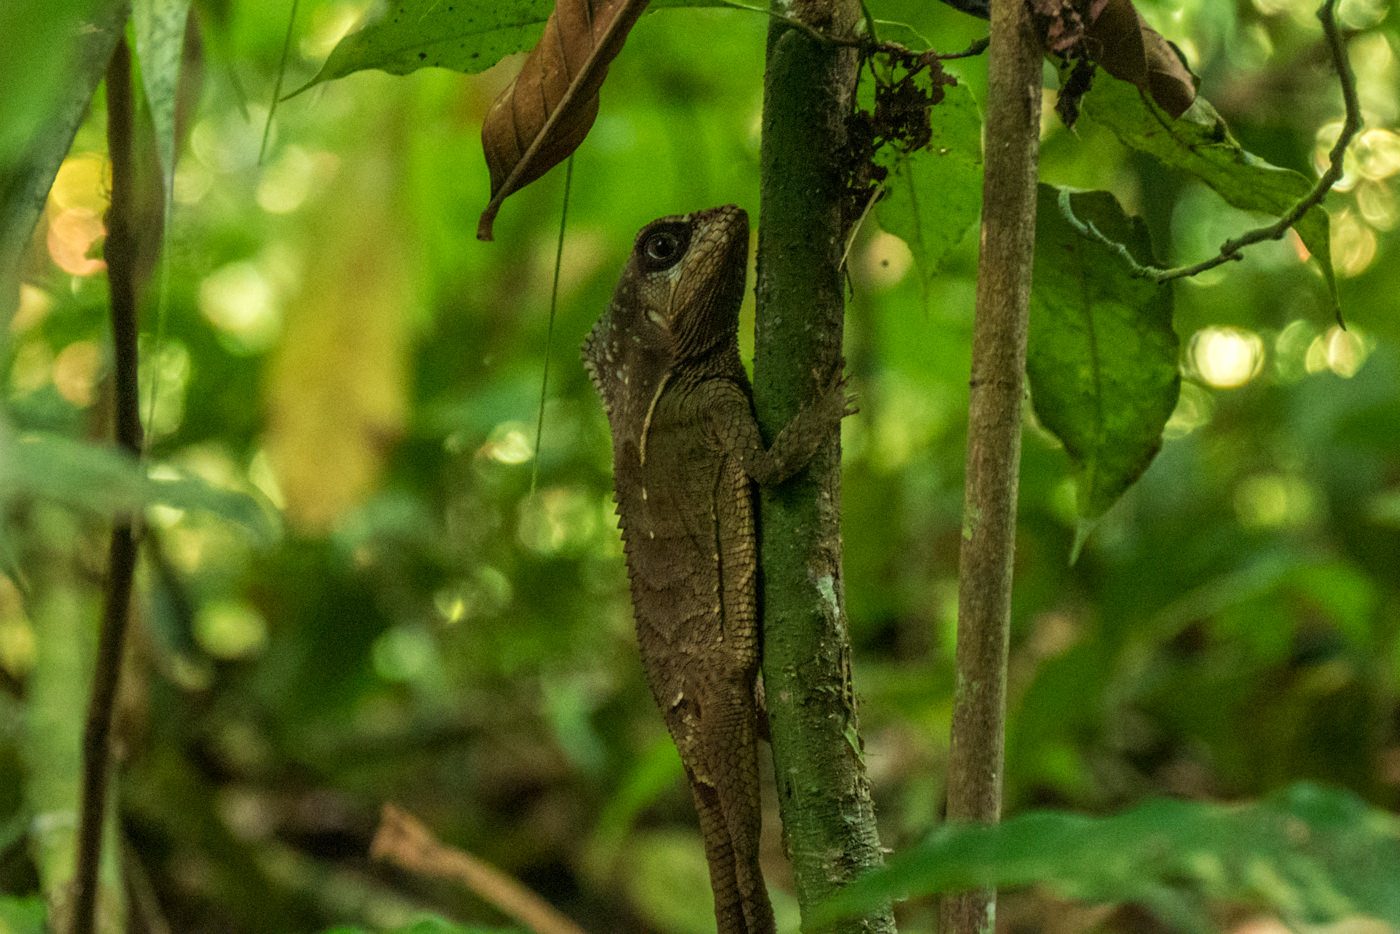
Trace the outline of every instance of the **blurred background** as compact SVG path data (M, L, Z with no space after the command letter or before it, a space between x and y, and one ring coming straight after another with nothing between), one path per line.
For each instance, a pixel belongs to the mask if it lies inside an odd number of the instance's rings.
M288 24L286 5L201 1L166 255L164 325L155 327L160 272L148 288L142 362L152 459L259 498L280 513L281 533L261 538L206 512L152 509L118 724L120 851L136 915L146 930L260 932L398 925L422 909L489 926L506 920L473 894L368 859L381 803L396 801L445 839L514 875L588 930L713 931L705 869L689 796L636 656L611 492L609 437L576 348L605 305L638 227L659 216L734 201L756 215L764 16L740 10L668 9L644 16L609 74L596 127L576 156L552 344L546 341L564 173L559 169L505 203L491 244L473 236L489 188L478 135L483 114L519 60L471 77L432 69L401 78L370 71L318 86L279 104L263 160L258 156ZM1074 491L1064 452L1028 419L1022 470L1006 787L1007 812L1048 806L1102 814L1155 794L1241 800L1303 778L1338 784L1387 809L1400 805L1400 15L1386 0L1342 0L1366 121L1328 208L1347 330L1334 326L1321 278L1293 236L1175 287L1184 384L1157 461L1097 528L1073 567ZM939 822L948 730L976 236L970 233L925 293L903 244L867 223L852 252L846 352L862 411L844 424L846 583L861 718L883 843L899 850ZM105 560L106 523L85 512L35 500L10 504L0 560L0 892L33 893L55 849L46 836L76 798L78 747ZM103 437L110 354L101 242L108 187L101 90L32 241L1 371L5 417L15 429ZM1339 130L1342 104L1309 0L1137 0L1151 24L1181 47L1246 149L1313 177ZM1054 183L1109 190L1147 220L1164 259L1195 261L1256 222L1085 122L1069 133L1046 106L1041 176ZM283 88L302 86L370 6L362 0L301 2ZM1033 891L1003 900L1006 931L1150 930L1146 921L1061 904ZM882 0L873 10L952 52L985 35L986 24L926 0ZM766 824L770 885L786 884L775 809ZM986 62L977 57L948 65L983 100ZM547 356L551 369L539 451L534 434ZM907 930L932 927L928 905L906 907ZM795 921L792 898L776 892L780 917ZM752 345L752 307L740 330L746 356ZM1275 931L1246 917L1231 930Z

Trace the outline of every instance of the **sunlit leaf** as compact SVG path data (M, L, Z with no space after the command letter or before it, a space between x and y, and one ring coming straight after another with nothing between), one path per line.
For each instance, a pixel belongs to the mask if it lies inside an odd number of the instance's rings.
M1107 76L1100 76L1083 102L1083 114L1109 128L1127 146L1152 155L1164 164L1193 174L1235 208L1281 216L1310 192L1315 183L1300 173L1271 164L1245 151L1231 134L1223 119L1202 96L1176 121L1142 97L1134 86ZM1330 248L1330 221L1321 205L1309 209L1293 227L1323 272L1334 308L1338 301Z
M1276 913L1291 924L1326 924L1361 915L1400 925L1400 821L1386 812L1372 809L1352 793L1300 783L1253 804L1232 805L1176 800L1154 800L1118 816L1090 817L1054 812L1036 812L1015 817L997 826L944 825L924 841L843 891L811 919L814 925L881 901L986 886L1009 887L1041 883L1060 896L1090 902L1141 903L1180 928L1203 932L1216 930L1206 909L1209 900L1241 903Z
M1027 369L1035 412L1042 423L1062 441L1073 463L1078 487L1078 514L1087 521L1102 515L1144 471L1160 447L1162 430L1175 405L1179 391L1179 341L1172 327L1172 288L1134 277L1126 260L1107 245L1081 235L1061 213L1058 188L1042 184L1040 188ZM1125 214L1112 195L1105 192L1070 193L1069 204L1079 220L1126 247L1141 264L1152 263L1151 246L1144 223Z
M910 154L900 154L894 164L886 195L876 205L876 215L882 228L908 243L925 285L935 276L945 255L958 244L977 217L981 202L981 121L976 103L966 85L947 86L943 100L930 110L932 137L927 147Z

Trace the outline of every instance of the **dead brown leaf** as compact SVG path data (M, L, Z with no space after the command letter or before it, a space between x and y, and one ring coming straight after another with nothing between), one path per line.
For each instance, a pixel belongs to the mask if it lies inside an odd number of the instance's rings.
M530 53L517 77L494 101L482 125L482 142L491 180L491 199L479 220L478 239L491 240L493 220L504 198L535 180L569 156L585 138L598 112L599 90L609 67L649 0L557 0L540 41Z
M1130 0L1026 0L1044 49L1077 62L1072 72L1073 80L1062 90L1057 108L1068 125L1072 125L1077 114L1079 97L1088 90L1093 70L1091 62L1116 77L1134 84L1174 118L1186 110L1195 98L1195 79L1177 49L1145 22Z
M1174 118L1184 112L1196 98L1194 77L1178 52L1169 42L1145 22L1130 0L1107 0L1100 14L1092 22L1087 33L1087 47L1091 58L1112 75L1136 85Z

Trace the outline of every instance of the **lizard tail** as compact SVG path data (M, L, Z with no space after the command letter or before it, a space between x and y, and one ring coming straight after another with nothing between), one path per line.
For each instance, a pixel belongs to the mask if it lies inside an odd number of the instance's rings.
M703 754L714 785L692 780L715 894L719 934L774 934L775 925L772 908L761 873L759 855L761 804L756 727L756 709L751 688L738 684L720 690L706 713L707 728L702 730Z

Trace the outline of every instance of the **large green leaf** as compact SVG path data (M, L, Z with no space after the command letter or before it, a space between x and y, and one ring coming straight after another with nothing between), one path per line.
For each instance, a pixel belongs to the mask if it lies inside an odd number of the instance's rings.
M1175 120L1141 95L1132 84L1101 74L1084 100L1083 114L1109 128L1125 145L1151 155L1163 163L1196 176L1235 208L1282 216L1313 189L1314 182L1298 172L1270 164L1244 150L1231 134L1223 119L1203 97L1198 96L1189 110ZM1294 225L1294 229L1318 263L1327 284L1334 308L1338 300L1330 252L1330 221L1322 206L1313 206Z
M162 469L152 477L140 463L110 447L91 445L53 434L33 433L11 438L0 425L0 505L14 499L45 499L109 517L154 505L209 512L236 523L264 540L275 535L279 526L271 509L262 501L246 493L221 488L178 470Z
M1083 236L1062 213L1061 196L1082 224L1092 224L1101 234L1125 246L1139 264L1152 264L1151 244L1144 223L1125 214L1113 196L1105 192L1071 192L1041 184L1039 192L1036 246L1027 367L1036 416L1062 441L1073 463L1078 487L1078 512L1083 521L1099 518L1144 471L1160 447L1162 430L1175 406L1179 391L1179 341L1172 327L1172 289L1132 275L1128 261L1103 242ZM1081 523L1080 541L1088 528Z
M1204 932L1215 930L1207 911L1207 900L1241 903L1274 912L1292 924L1325 924L1365 916L1400 926L1400 821L1388 813L1372 809L1352 793L1300 783L1253 804L1235 805L1156 799L1121 815L1095 818L1057 812L1037 812L1015 817L997 826L944 825L924 841L845 889L810 920L814 925L884 900L989 886L1008 887L1041 883L1063 897L1092 902L1144 904L1181 929Z
M913 153L901 153L895 159L886 196L877 204L876 214L882 228L904 240L910 248L925 285L934 277L943 258L962 238L976 219L981 205L981 118L975 101L965 84L946 87L945 98L930 110L932 137L928 146Z
M304 88L366 69L378 69L401 76L425 67L441 67L474 74L489 68L505 56L534 46L554 5L553 0L464 0L448 4L440 0L398 0L387 7L382 17L341 39L319 72ZM725 6L724 0L658 0L653 6Z

